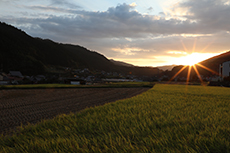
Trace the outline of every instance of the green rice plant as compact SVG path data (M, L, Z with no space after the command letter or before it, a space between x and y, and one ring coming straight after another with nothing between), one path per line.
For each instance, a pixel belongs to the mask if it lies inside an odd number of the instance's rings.
M157 84L153 88L142 94L128 99L118 101L102 106L87 109L78 113L67 115L60 115L51 120L45 120L35 125L29 125L25 127L21 127L20 131L11 136L2 136L0 139L0 152L120 152L176 152L206 152L215 153L230 152L230 88L200 86L170 85Z

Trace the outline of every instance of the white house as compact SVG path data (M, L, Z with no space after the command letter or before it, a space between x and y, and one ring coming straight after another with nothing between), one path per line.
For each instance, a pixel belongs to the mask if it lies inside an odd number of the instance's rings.
M219 72L220 76L222 76L222 78L230 76L230 61L226 61L228 62L225 62L221 64L220 63Z

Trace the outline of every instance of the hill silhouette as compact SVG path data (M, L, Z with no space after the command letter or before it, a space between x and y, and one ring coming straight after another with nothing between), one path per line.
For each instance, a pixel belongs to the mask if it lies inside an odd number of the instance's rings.
M201 76L207 76L205 77L215 76L219 75L219 68L220 64L221 64L227 61L230 61L230 51L227 52L213 57L212 57L197 64L195 66L197 70ZM185 77L186 79L189 70L189 66L185 67L182 65L178 65L180 66L176 66L172 69L173 70L167 73L167 74L171 76L171 77L178 73L181 69L182 71L177 75L180 77ZM197 79L197 74L194 68L195 67L191 67L190 76L190 80L193 79Z
M106 58L105 56L93 51L91 51L83 47L78 45L64 44L58 43L51 40L38 38L34 38L28 35L23 31L17 28L12 26L5 23L0 23L0 33L1 37L0 42L0 69L5 72L12 70L16 70L20 71L24 74L30 75L35 74L42 74L50 72L50 68L67 67L72 68L79 69L87 68L91 70L101 70L111 72L115 71L121 73L131 73L135 75L149 76L153 76L158 73L158 69L150 67L138 67L134 66L132 67L119 65L115 64Z
M216 72L219 72L219 65L227 61L230 61L230 51L226 52L222 54L215 56L201 62L199 63L211 69Z

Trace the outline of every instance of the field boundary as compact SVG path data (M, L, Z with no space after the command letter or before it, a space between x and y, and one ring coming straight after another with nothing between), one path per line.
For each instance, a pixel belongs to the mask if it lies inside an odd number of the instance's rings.
M155 84L151 82L139 82L137 83L112 83L104 84L86 85L77 85L59 84L39 84L21 85L0 85L0 90L5 90L18 89L22 90L20 89L63 89L80 88L152 88Z

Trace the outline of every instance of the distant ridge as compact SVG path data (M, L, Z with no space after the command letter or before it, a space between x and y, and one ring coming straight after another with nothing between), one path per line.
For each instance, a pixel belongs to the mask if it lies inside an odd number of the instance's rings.
M165 71L167 70L170 71L174 68L172 67L178 66L176 65L167 65L163 66L157 66L158 69Z
M115 61L117 60L110 59L111 62L116 65L120 66L133 67L135 66L133 65L125 62L119 61Z

